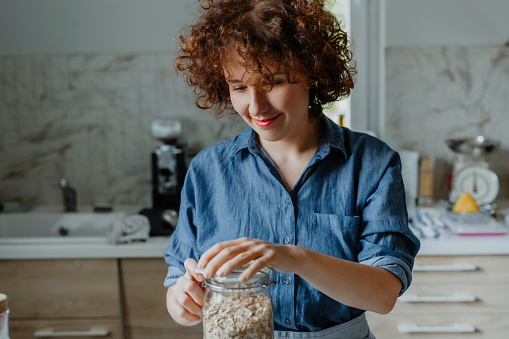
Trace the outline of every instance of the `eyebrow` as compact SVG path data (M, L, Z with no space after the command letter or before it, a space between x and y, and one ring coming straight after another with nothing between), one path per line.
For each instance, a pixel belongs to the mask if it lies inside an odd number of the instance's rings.
M234 84L243 83L243 81L238 79L230 79L226 78L226 83L230 84ZM278 72L271 75L275 78L279 76L284 76L284 73L282 72Z

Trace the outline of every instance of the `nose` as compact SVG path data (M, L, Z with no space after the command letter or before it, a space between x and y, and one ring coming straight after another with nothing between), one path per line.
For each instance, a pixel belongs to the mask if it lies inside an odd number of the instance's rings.
M264 113L265 112L269 109L269 105L267 95L267 93L262 92L254 88L252 88L250 92L249 114L252 116L257 116Z

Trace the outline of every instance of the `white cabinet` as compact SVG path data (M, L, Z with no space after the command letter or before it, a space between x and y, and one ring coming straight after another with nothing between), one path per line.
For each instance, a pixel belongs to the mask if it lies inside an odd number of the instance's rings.
M393 311L387 315L367 314L370 326L377 339L426 338L470 339L491 338L509 338L509 261L509 256L488 256L417 256L412 284L405 294L399 298Z

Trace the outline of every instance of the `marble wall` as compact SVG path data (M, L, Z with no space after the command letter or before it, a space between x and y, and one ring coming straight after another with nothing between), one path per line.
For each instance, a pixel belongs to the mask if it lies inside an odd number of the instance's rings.
M181 118L186 125L185 142L193 154L207 146L230 137L244 128L244 122L236 116L226 116L216 121L211 114L194 107L195 94L174 73L172 56L164 53L144 53L140 54L86 54L35 56L0 56L0 201L22 200L37 204L62 204L58 180L65 176L77 190L80 205L99 203L150 205L150 151L160 144L151 137L149 125L153 118ZM436 166L435 190L438 198L446 198L448 174L455 156L446 146L444 140L448 138L483 135L501 141L501 149L486 158L499 177L501 185L500 198L509 198L509 57L509 48L497 46L453 47L425 46L388 47L386 51L386 140L393 148L415 150L435 158Z
M437 197L445 199L447 195L448 175L456 155L446 147L445 139L452 138L474 137L480 135L500 141L501 145L499 150L489 155L485 159L499 176L500 186L499 199L509 199L509 47L494 46L451 47L422 45L416 46L390 47L386 49L386 140L394 148L414 150L434 158L436 165L435 188Z
M209 145L227 139L246 127L241 119L231 114L216 121L210 113L195 108L193 91L184 84L182 78L175 76L172 56L164 53L28 56L0 56L0 201L24 201L42 205L57 205L63 203L58 179L64 177L77 189L79 205L90 205L96 203L131 204L150 207L150 152L161 143L150 136L150 121L155 118L174 118L183 120L185 128L184 140L192 154Z

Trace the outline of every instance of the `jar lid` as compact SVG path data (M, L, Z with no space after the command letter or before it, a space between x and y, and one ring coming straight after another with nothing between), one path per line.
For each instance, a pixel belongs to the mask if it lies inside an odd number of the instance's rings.
M7 310L8 306L8 299L6 295L0 293L0 313L4 313Z
M245 281L239 281L239 276L248 268L250 264L245 265L240 268L234 270L228 275L224 277L220 277L216 275L206 280L206 285L219 286L223 286L229 288L251 288L255 286L268 285L269 281L269 275L271 268L267 266L253 275L249 280Z

